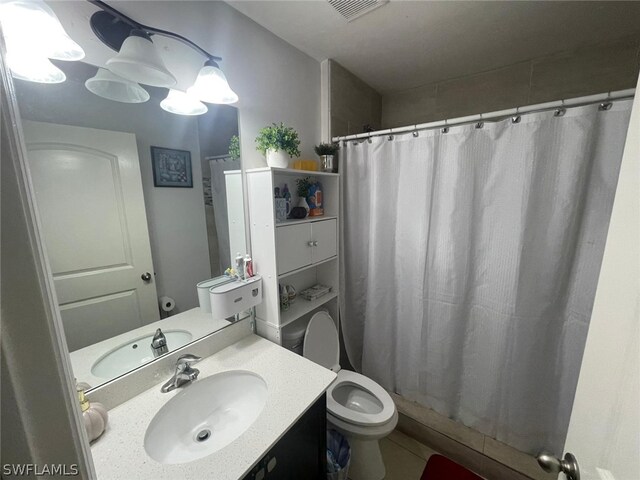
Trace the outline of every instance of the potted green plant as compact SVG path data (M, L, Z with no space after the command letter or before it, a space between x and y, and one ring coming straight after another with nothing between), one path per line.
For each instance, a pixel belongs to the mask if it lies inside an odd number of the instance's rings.
M228 153L229 157L233 160L236 160L240 158L240 147L239 138L237 135L233 135L230 140L229 146L228 149Z
M268 126L261 129L256 139L257 148L266 158L267 163L270 167L287 168L289 163L289 159L300 154L299 148L300 142L297 131L290 127L284 126L282 122L279 125L273 122L272 126Z
M334 157L339 150L339 143L322 143L314 147L316 153L321 159L321 170L326 172L330 172L334 171L335 166Z

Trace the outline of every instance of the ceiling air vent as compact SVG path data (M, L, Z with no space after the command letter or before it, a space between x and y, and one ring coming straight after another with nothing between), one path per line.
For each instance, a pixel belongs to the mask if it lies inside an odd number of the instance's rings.
M341 15L350 22L376 9L385 5L390 0L328 0L328 3Z

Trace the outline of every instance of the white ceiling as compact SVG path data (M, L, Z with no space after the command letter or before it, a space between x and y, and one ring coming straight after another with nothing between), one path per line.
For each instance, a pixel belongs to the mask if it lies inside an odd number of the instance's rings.
M492 69L551 54L634 34L640 34L640 2L511 1L507 2L460 1L393 1L349 24L325 0L289 1L243 1L228 1L233 7L316 60L334 59L380 92L396 91Z

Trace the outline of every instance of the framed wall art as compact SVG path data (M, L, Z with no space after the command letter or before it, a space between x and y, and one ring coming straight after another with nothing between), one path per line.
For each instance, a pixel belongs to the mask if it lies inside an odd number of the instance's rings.
M191 156L189 151L180 150L161 147L151 146L151 156L153 169L154 183L154 187L174 187L193 188Z

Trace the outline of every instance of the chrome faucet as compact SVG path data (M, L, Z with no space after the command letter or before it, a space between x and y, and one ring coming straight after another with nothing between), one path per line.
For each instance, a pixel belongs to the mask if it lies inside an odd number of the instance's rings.
M159 356L168 352L166 337L159 327L156 331L151 344L151 349L154 357L159 357Z
M199 362L202 358L192 354L184 354L177 359L175 372L172 378L161 387L161 392L166 393L196 380L199 374L199 370L191 367L191 365Z

